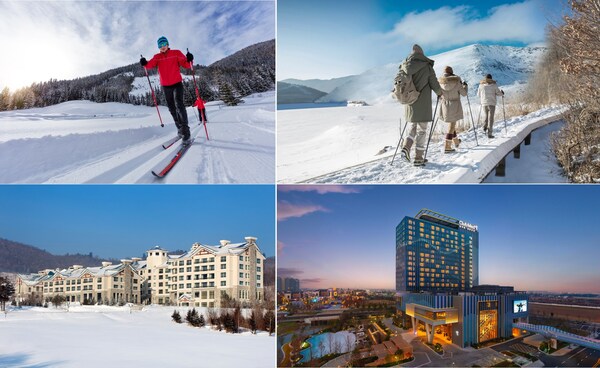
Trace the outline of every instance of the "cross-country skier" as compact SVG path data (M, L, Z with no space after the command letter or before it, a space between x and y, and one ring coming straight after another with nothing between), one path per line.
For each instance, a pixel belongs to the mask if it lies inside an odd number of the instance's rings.
M446 66L444 70L444 75L438 79L440 85L443 90L443 94L441 102L441 106L440 119L445 122L449 123L448 130L445 141L445 153L450 153L455 151L451 144L454 144L457 149L461 141L457 136L456 129L456 122L461 119L463 119L463 111L460 96L466 96L468 91L467 83L462 81L460 77L454 74L452 67Z
M481 105L484 111L485 117L483 130L487 133L488 138L494 138L493 133L493 129L494 117L497 100L497 96L503 96L505 92L498 88L495 80L493 80L491 74L487 74L485 78L480 83L478 91L478 96L480 97Z
M202 121L206 121L204 122L208 123L208 119L206 113L205 105L205 101L200 97L198 97L194 104L194 106L198 109L201 122Z
M191 143L190 131L188 123L188 118L183 99L183 87L180 67L191 69L191 63L193 60L193 55L189 52L185 55L179 50L173 50L169 48L169 43L166 37L162 36L157 41L160 52L154 55L152 59L148 62L143 56L140 60L140 64L147 69L152 69L158 66L158 70L160 77L160 83L163 89L169 110L174 120L183 144L187 145Z
M431 93L432 89L439 97L443 93L433 68L434 61L425 56L423 50L419 45L415 44L412 49L412 53L406 58L401 67L405 70L406 74L412 76L412 80L416 88L420 93L418 98L413 104L405 106L405 121L410 124L410 130L402 148L402 154L404 158L410 161L410 151L413 144L416 140L416 145L414 163L415 166L425 166L424 156L426 139L427 124L432 120L432 100Z

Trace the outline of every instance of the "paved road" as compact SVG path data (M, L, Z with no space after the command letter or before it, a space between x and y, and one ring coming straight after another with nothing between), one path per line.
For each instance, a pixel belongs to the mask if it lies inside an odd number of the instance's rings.
M491 348L499 352L506 350L513 350L530 353L534 355L543 362L545 366L564 367L591 367L599 361L600 357L600 351L587 348L579 347L562 356L549 355L538 351L538 350L522 342L523 338L522 337L494 346Z

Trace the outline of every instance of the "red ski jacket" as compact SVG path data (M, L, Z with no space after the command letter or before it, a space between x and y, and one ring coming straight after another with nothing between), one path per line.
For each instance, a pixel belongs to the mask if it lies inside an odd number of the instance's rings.
M148 61L145 67L147 69L152 69L158 66L158 70L160 78L160 84L163 86L170 86L178 83L182 81L181 73L179 67L191 69L190 64L187 60L185 55L181 51L168 49L165 53L160 52L154 55L152 59Z

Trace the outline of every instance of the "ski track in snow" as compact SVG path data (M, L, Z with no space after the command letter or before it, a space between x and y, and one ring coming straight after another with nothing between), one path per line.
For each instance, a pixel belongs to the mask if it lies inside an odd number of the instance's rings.
M73 101L44 108L4 112L0 113L0 183L273 183L275 179L275 93L272 91L245 97L245 103L235 107L227 107L217 103L207 103L208 129L210 140L206 139L204 127L198 124L192 108L188 108L190 128L196 138L194 143L166 177L159 180L150 173L157 164L168 162L178 150L180 141L165 150L160 145L175 135L176 130L166 106L159 107L166 127L160 128L155 108L114 103L99 104L86 101Z

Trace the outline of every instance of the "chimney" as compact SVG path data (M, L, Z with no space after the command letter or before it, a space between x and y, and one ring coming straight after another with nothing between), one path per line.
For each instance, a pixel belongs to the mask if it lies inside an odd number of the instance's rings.
M74 265L73 264L72 269L75 270L83 268L83 266L81 265Z
M246 242L251 244L255 244L255 243L257 239L256 237L252 237L248 236L249 237L245 237Z
M231 243L230 242L229 240L220 240L220 242L221 246L225 246Z
M113 262L108 262L104 261L103 263L102 261L102 267L107 267L113 264L111 263Z

